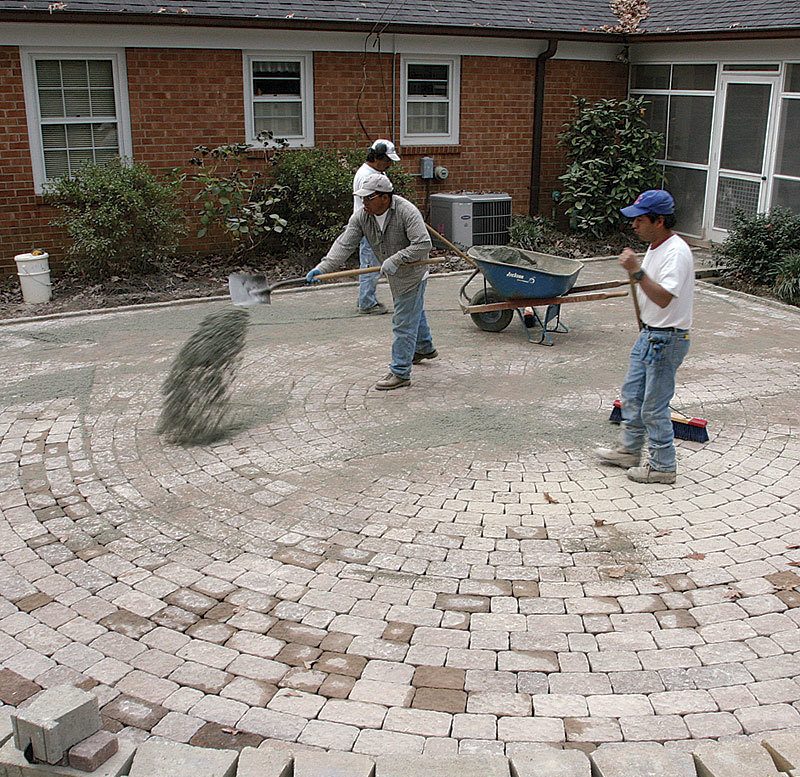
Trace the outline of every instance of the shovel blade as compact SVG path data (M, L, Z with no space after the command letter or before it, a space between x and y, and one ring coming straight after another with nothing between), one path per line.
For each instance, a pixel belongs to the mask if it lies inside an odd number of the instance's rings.
M234 273L228 276L229 291L232 303L237 306L245 307L260 304L271 304L270 289L265 274L250 275L245 273Z

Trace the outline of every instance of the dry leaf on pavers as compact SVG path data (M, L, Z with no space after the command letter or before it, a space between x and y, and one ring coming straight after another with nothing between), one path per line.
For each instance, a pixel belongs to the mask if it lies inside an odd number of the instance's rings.
M595 519L593 524L597 527L601 527L606 525L608 523L603 519Z
M672 530L668 529L664 529L657 532L656 532L654 536L657 537L661 537L670 535Z
M611 578L620 578L624 577L628 570L624 567L617 567L605 570L606 575Z
M789 566L796 567L800 567L800 561L791 561L786 564Z
M706 557L704 553L691 553L684 558L688 559L697 560L702 560Z
M743 594L737 590L732 589L725 592L725 599L734 601L739 599L743 597Z
M789 550L795 550L800 549L800 544L790 544L785 547Z
M543 496L547 503L552 504L558 504L559 502L547 492L543 492Z

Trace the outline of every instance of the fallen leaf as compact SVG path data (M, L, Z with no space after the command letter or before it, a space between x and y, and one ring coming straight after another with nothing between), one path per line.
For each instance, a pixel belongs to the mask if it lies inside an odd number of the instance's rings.
M656 532L655 537L660 537L667 536L671 534L671 530L667 529L666 529Z
M236 735L239 733L236 729L227 727L221 727L221 731L228 734Z
M607 576L611 578L622 578L626 573L626 569L623 567L619 568L613 568L606 571Z
M695 560L702 560L706 557L704 553L693 553L688 555L684 558Z
M593 524L597 527L600 527L605 526L607 522L603 519L595 519Z
M742 598L743 594L737 590L731 589L725 593L725 598L729 600L737 600Z
M557 500L551 496L548 492L543 492L544 499L545 499L547 503L552 504L558 504L558 500Z
M788 566L796 567L800 567L800 561L790 561L789 563L788 561Z
M800 544L790 544L785 547L789 550L795 550L800 549Z

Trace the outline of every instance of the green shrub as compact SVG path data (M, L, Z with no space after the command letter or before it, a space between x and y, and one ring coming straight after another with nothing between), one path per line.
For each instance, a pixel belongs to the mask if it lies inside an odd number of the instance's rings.
M116 274L145 273L152 271L177 250L183 232L183 215L177 204L181 184L176 178L160 179L144 164L127 164L118 159L107 163L83 165L71 178L65 177L48 184L44 200L62 212L52 224L65 228L71 240L66 252L66 259L83 275L99 279Z
M564 247L565 235L559 231L554 222L541 215L513 217L509 231L509 244L524 249L546 253L553 253L562 254Z
M275 210L287 223L279 238L270 241L270 247L276 253L303 258L309 266L315 264L341 232L353 211L352 183L355 172L365 159L366 149L338 150L316 148L289 150L281 153L272 171L272 180L286 192ZM394 164L388 172L397 193L403 195L410 190L412 177L401 169L400 164Z
M728 268L728 274L744 282L759 285L772 285L778 273L779 266L783 258L800 250L800 216L784 208L775 208L772 212L746 216L739 213L735 218L732 228L723 244L714 251L719 264Z
M559 137L559 143L566 148L569 165L560 179L563 183L561 200L567 205L566 212L573 229L598 237L618 229L624 221L618 209L633 201L643 190L660 187L662 178L662 168L656 160L661 156L664 140L662 135L650 129L644 117L646 101L643 97L623 100L605 99L590 104L586 98L576 98L577 115Z
M200 188L193 199L202 205L197 217L201 225L196 235L201 238L216 227L231 239L236 253L240 254L256 250L270 233L280 233L287 224L277 212L284 192L283 187L265 182L263 172L245 167L247 156L253 152L247 143L233 143L211 148L200 146L194 148L196 155L191 162L199 171L182 176ZM263 144L263 157L267 165L276 164L280 150L287 145L283 139L275 140L271 132L261 132L256 139Z
M774 287L774 293L783 301L792 305L800 306L800 251L786 255L779 264L777 270Z

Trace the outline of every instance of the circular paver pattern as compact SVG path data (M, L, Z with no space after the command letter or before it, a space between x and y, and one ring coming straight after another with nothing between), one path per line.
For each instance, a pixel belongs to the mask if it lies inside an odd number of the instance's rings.
M634 331L627 299L572 306L564 314L572 329L549 348L528 344L516 322L500 335L479 332L454 304L459 278L429 284L429 315L441 357L415 368L412 388L388 393L372 391L388 352L390 317L357 317L350 288L276 297L272 306L253 310L230 436L216 445L184 449L167 446L154 434L161 384L174 353L213 305L8 326L0 329L4 383L0 421L0 700L18 705L42 688L69 681L94 690L107 728L139 740L150 734L193 744L240 747L270 740L363 753L513 753L545 743L670 742L748 735L800 726L800 450L797 403L800 316L707 291L699 293L695 344L679 375L677 406L710 419L710 443L679 442L679 478L675 486L642 486L592 459L591 448L615 434L606 421ZM597 264L584 271L587 282L613 273L613 266Z

